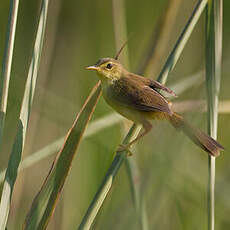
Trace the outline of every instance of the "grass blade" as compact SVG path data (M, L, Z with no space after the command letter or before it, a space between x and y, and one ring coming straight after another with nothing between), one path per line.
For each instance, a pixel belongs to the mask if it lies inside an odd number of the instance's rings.
M40 229L45 229L47 226L50 219L55 208L63 186L66 178L70 169L71 165L73 159L87 125L92 115L98 100L100 96L101 92L100 82L98 82L93 89L84 104L81 110L77 116L73 124L66 137L65 143L57 155L54 161L51 169L41 189L37 195L34 200L31 208L27 216L23 229L29 230Z
M108 193L111 188L113 181L119 170L127 155L127 151L123 151L125 152L117 152L115 157L111 164L110 168L109 168L103 181L95 196L90 205L85 215L82 220L81 224L79 225L78 230L89 230L98 212L106 197ZM137 136L139 132L141 127L139 126L133 125L132 127L125 138L123 142L123 144L127 144L128 143Z
M64 135L63 137L60 138L49 144L32 154L23 159L19 166L18 172L30 167L44 159L58 152L64 143L65 139ZM124 118L119 115L115 113L106 116L94 121L95 122L90 123L83 137L83 138L87 138L99 132L104 129L116 124L120 123ZM6 171L6 169L1 172L0 173L0 183L4 180L4 176Z
M13 189L17 176L18 167L21 160L21 155L23 150L30 112L31 107L33 99L35 88L40 57L44 35L48 5L48 1L44 1L42 6L39 24L36 38L35 42L34 51L29 71L25 89L24 96L21 108L19 121L18 128L14 143L8 164L4 182L3 189L0 206L0 229L5 229L7 221L10 208L10 205Z
M206 14L206 79L208 110L208 131L209 135L216 139L217 137L218 107L218 99L220 84L221 71L222 51L222 18L223 4L222 0L209 0L207 9ZM215 230L215 158L211 156L208 156L208 194L208 204L207 208L208 216L208 230Z
M199 0L192 13L182 32L175 45L166 62L158 78L158 81L164 84L166 83L169 72L173 69L179 58L189 38L203 11L204 10L208 0Z
M126 169L128 173L133 200L135 207L137 216L139 221L140 227L140 229L145 230L149 229L149 225L148 221L147 216L146 206L143 194L142 195L141 187L140 174L136 161L134 157L126 158L125 162L126 164Z
M3 60L1 77L0 82L0 142L1 144L2 135L4 127L5 116L7 107L8 96L9 84L10 79L12 62L14 46L15 36L16 27L19 4L19 0L11 0L10 3L10 11L9 15L8 24L7 34L5 47L4 56Z

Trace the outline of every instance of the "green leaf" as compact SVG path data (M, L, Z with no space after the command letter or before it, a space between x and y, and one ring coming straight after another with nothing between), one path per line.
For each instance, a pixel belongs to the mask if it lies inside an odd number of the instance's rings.
M209 0L206 12L206 78L207 98L207 102L208 106L207 110L208 122L208 131L209 135L216 139L217 137L218 110L218 100L220 84L221 72L222 50L222 42L223 4L223 0ZM214 230L215 226L215 157L208 156L208 175L209 173L208 182L208 203L207 207L208 219L208 230Z
M2 135L4 127L5 116L7 107L8 96L9 84L11 72L12 62L14 47L15 35L16 29L17 19L19 4L19 0L11 0L10 3L10 10L8 24L7 34L5 47L4 56L2 64L2 71L0 81L0 142L1 144Z
M164 66L158 78L158 81L164 84L166 83L168 75L175 66L187 42L191 35L193 30L199 19L208 1L209 0L199 0L194 9L191 16L190 17L184 28L177 41Z
M39 150L28 156L24 158L21 162L19 166L18 173L23 170L30 167L44 159L58 152L64 143L65 139L65 136L63 136L45 146ZM124 119L123 117L116 113L112 113L110 114L105 116L94 121L90 123L85 133L84 134L84 139L89 137L99 132L104 129L109 127L113 125L121 123ZM6 172L6 169L0 172L0 183L4 180L4 176Z
M75 154L87 125L92 115L95 108L97 102L100 96L101 92L100 81L93 89L90 94L83 106L67 135L65 142L62 148L57 155L56 159L54 161L51 169L41 189L37 195L34 200L31 208L28 214L24 225L24 229L28 230L41 229L45 229L54 210L61 191L71 166Z
M125 151L121 151L123 152L116 152L115 158L113 160L97 192L90 205L78 228L78 230L83 230L90 229L91 226L96 216L106 197L112 186L114 180L120 168L120 167L125 160L129 152ZM134 124L124 139L123 144L126 144L135 139L138 134L140 131L141 127Z
M33 55L30 66L25 89L24 96L21 108L19 121L17 133L15 138L8 165L3 186L3 189L0 206L0 230L5 229L10 209L10 204L14 186L17 176L18 168L20 163L25 141L26 134L30 113L30 111L33 99L35 88L41 52L44 35L48 5L48 1L44 1L42 5L40 18L34 48Z

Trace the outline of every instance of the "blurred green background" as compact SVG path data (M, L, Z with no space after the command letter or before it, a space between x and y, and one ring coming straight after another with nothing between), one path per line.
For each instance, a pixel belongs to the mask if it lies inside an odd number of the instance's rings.
M25 146L24 157L29 155L62 136L66 134L90 91L98 79L94 73L85 71L84 67L95 63L99 57L115 56L116 51L115 44L112 2L107 0L86 1L82 0L50 0L45 40L31 118ZM138 143L133 157L137 162L140 172L141 191L145 200L150 229L205 229L207 225L207 171L207 154L195 146L184 136L165 123L154 121L152 132ZM105 129L87 139L83 140L77 154L66 182L56 210L48 229L76 229L105 174L110 164L117 146L121 141L130 123L125 122ZM0 158L0 169L6 168L17 125L15 118L18 116L32 52L41 1L37 0L23 0L20 4L9 96L8 113L6 120L4 140ZM143 1L133 0L124 1L127 33L132 35L128 44L130 71L136 72L144 56L153 33L157 28L157 22L164 13L168 4L168 0L147 0ZM140 229L133 204L126 170L123 165L108 196L92 229ZM229 183L230 173L228 148L230 148L229 136L230 124L230 106L227 113L220 113L218 127L218 140L227 150L216 160L216 229L230 229L230 187ZM14 192L11 211L8 225L9 229L19 229L23 222L32 202L51 166L54 155L23 171L19 175ZM205 15L203 14L167 83L169 86L204 69L205 46L204 42L205 34ZM178 11L173 19L166 45L157 60L157 64L154 68L154 73L146 74L156 78L192 11L197 1L193 0L178 1ZM229 100L230 68L230 1L224 1L223 65L220 96L221 101ZM9 1L1 0L0 13L0 62L2 61L8 17ZM174 101L206 99L205 83L201 83L191 87ZM196 110L192 112L185 112L184 116L196 126L206 131L206 113ZM93 121L112 112L101 97L93 117Z

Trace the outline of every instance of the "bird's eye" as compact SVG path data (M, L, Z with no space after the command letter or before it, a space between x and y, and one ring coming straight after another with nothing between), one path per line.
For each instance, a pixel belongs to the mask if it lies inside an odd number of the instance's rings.
M112 68L112 64L110 63L108 63L106 67L107 69L111 69Z

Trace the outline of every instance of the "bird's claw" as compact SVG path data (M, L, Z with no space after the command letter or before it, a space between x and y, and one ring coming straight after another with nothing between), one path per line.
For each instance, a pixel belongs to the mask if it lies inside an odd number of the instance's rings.
M127 151L128 152L128 156L132 156L133 154L130 150L128 145L120 144L117 150L119 152Z

